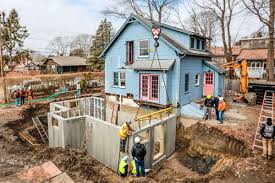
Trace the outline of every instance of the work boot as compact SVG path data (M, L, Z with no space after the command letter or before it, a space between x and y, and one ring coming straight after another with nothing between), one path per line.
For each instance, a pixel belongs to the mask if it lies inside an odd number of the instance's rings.
M268 155L266 154L262 154L262 157L266 159L268 159Z
M272 156L268 156L268 159L271 160L275 157Z

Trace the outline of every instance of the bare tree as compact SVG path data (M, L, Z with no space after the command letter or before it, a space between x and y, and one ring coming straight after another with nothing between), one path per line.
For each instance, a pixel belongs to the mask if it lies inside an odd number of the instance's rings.
M192 31L204 36L205 37L209 38L208 45L209 48L211 45L211 43L216 36L218 32L218 21L217 17L213 12L206 9L203 9L194 5L190 4L186 9L190 16L187 21L187 27L189 29ZM183 24L184 21L183 21L181 17L181 13L178 11L177 10L176 14L184 29L186 26L186 24Z
M72 43L72 47L71 51L76 50L82 50L83 52L83 57L88 58L90 51L90 49L94 36L87 34L81 34L77 35L73 40Z
M70 53L72 46L72 37L66 36L63 37L59 36L55 38L51 41L50 42L48 46L48 48L51 52L61 56L66 56Z
M167 20L170 16L172 10L179 4L180 0L115 0L115 4L111 7L101 12L105 15L121 18L126 18L132 13L139 16L155 21L160 22L166 22Z
M248 10L253 14L257 16L262 23L268 27L269 31L269 37L268 50L267 69L267 80L274 80L274 31L275 11L275 2L271 0L242 0L243 3Z
M232 20L233 16L237 14L239 9L238 10L238 5L240 5L241 0L205 0L203 1L195 0L196 5L215 14L218 20L220 27L222 39L224 50L224 54L227 61L227 62L231 62L232 60L232 45L231 28ZM229 72L229 76L230 78L234 77L234 72L235 71L231 70Z

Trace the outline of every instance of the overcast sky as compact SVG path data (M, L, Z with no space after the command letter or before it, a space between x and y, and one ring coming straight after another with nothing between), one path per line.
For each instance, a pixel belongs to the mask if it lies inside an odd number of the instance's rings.
M46 48L50 40L57 36L64 36L62 35L73 36L82 33L95 34L95 31L100 22L104 17L100 12L110 4L111 0L0 0L0 10L3 10L7 12L14 8L18 11L20 16L22 25L26 25L30 34L25 43L25 47L38 51L47 52ZM256 18L246 18L239 14L233 26L233 37L238 31L238 37L242 37L249 34L254 31L260 26ZM111 20L116 30L118 30L122 23L122 20L112 19Z
M67 35L70 36L76 35L82 33L94 34L96 29L100 22L100 20L104 18L99 12L111 2L108 0L0 0L0 10L7 12L14 8L18 11L20 16L22 25L26 25L30 34L25 43L25 47L41 51L46 51L45 48L51 39L57 36ZM120 25L122 21L112 21L116 30Z

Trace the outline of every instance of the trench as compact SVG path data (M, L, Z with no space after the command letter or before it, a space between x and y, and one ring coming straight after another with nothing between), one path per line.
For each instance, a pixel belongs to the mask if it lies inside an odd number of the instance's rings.
M185 167L194 172L200 175L211 175L229 170L232 166L235 159L247 157L251 154L251 150L246 142L231 135L223 131L219 128L200 123L197 123L189 127L184 127L184 125L178 123L177 128L177 145L178 147L176 157L181 164Z

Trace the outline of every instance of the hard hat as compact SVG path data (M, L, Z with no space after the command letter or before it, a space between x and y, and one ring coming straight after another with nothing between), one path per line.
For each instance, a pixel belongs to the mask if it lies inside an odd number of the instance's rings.
M140 143L140 141L141 141L139 137L135 137L135 143Z
M32 89L30 85L28 88L30 91Z
M207 99L210 99L211 97L211 95L209 95L208 94Z
M223 97L221 97L220 96L219 101L223 101Z
M130 125L131 124L131 120L127 121L126 120L126 124Z
M123 159L123 161L128 162L129 157L128 156L124 156Z

